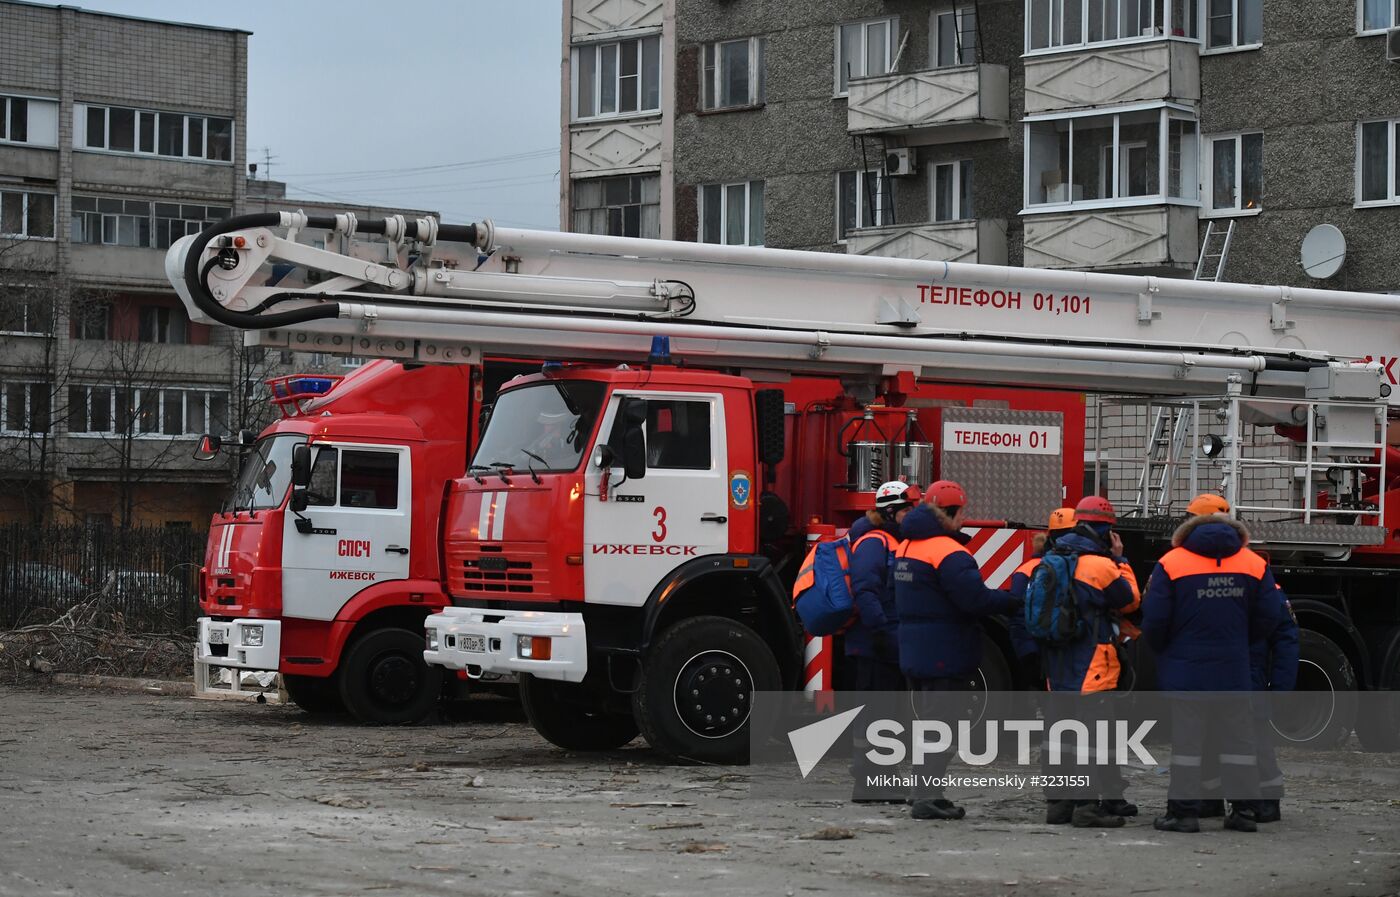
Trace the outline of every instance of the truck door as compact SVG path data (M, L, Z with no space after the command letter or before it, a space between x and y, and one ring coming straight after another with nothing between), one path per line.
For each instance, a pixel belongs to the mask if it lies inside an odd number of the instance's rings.
M296 517L290 510L285 514L283 552L283 612L286 617L332 621L353 595L377 583L407 578L409 565L411 498L410 454L406 447L373 445L321 444L313 447L315 454L305 516L311 521L312 533L298 532Z
M620 457L610 475L608 501L599 500L600 471L589 462L587 479L584 534L585 572L585 601L639 606L671 570L691 559L729 551L728 521L729 493L725 424L722 396L713 394L656 393L631 394L646 402L646 476L640 480L624 481ZM621 429L615 423L624 393L613 395L599 432L602 441L621 447Z

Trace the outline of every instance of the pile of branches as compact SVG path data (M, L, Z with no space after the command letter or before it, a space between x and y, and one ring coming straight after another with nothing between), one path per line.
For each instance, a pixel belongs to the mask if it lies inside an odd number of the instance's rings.
M129 631L123 613L113 606L114 578L109 576L102 589L75 604L51 622L31 624L0 632L0 665L7 665L16 679L32 674L73 673L143 678L176 679L192 676L192 635L157 634Z

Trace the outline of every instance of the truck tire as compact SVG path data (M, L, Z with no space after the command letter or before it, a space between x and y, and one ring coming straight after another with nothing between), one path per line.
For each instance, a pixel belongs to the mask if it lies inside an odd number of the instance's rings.
M1363 749L1372 752L1389 752L1400 751L1400 629L1395 629L1381 644L1389 644L1383 654L1380 669L1376 678L1377 690L1368 693L1366 710L1357 716L1356 733Z
M638 733L637 725L630 715L610 713L601 710L582 684L543 679L527 674L520 674L518 686L521 702L528 720L538 733L552 744L566 750L583 751L604 751L620 748L634 740Z
M754 691L775 691L783 688L776 657L762 638L749 627L725 617L700 616L683 620L665 631L650 649L643 662L641 686L633 695L633 712L643 736L654 749L671 757L726 764L746 764L749 754L750 707Z
M1281 744L1312 749L1332 749L1344 742L1351 733L1357 717L1356 677L1348 655L1333 640L1317 632L1303 628L1300 633L1300 658L1296 692L1312 692L1313 701L1276 702L1273 723Z
M302 710L310 714L318 715L342 713L346 710L339 694L337 677L318 677L284 674L282 678L284 687L292 701Z
M442 688L442 669L425 664L422 656L423 641L422 634L399 628L384 628L371 631L358 638L344 654L339 672L341 698L347 710L360 722L373 725L399 725L416 723L427 717L439 699Z

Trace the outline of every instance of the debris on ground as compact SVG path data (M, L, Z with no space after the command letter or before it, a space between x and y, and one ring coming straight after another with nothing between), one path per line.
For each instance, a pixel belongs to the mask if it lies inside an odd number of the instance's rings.
M856 835L852 830L834 826L830 826L797 836L799 840L833 841L854 839Z

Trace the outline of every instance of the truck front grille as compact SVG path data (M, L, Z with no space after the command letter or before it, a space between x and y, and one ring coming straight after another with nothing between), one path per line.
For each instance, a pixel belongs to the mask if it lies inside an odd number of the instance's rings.
M532 596L549 597L548 562L545 543L509 544L470 541L448 545L448 586L453 595L464 597L519 597Z

